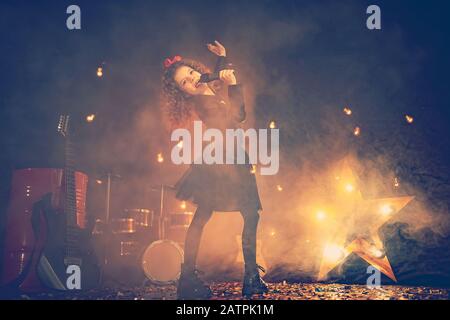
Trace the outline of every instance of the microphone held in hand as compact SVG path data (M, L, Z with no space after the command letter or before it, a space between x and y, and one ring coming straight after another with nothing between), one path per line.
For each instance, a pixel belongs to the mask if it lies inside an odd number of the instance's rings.
M210 73L202 74L200 78L199 82L204 83L212 82L213 81L218 80L220 79L219 72L213 72L215 73Z
M232 64L230 63L226 63L222 64L218 63L217 67L216 65L216 70L212 73L206 73L201 75L199 82L202 83L206 83L218 80L220 80L220 71L228 69L234 69Z

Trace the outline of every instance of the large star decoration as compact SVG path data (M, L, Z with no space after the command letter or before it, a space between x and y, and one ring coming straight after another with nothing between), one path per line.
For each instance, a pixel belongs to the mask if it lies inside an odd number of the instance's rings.
M329 272L345 261L348 256L353 252L391 279L396 282L396 278L384 249L383 243L379 237L378 232L380 227L409 203L415 197L406 196L365 200L356 188L356 179L346 159L344 160L344 165L341 171L342 176L335 176L338 181L339 187L342 192L340 200L335 202L336 210L340 215L339 221L335 221L337 228L333 241L329 241L325 246L319 271L318 278L319 281L326 279Z

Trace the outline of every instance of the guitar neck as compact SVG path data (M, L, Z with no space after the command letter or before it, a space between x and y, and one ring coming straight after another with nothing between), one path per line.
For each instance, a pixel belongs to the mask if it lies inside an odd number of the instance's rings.
M76 191L75 170L74 152L72 143L69 137L67 135L65 146L65 166L64 170L65 176L65 205L66 227L66 235L67 257L76 257L78 252L78 235Z

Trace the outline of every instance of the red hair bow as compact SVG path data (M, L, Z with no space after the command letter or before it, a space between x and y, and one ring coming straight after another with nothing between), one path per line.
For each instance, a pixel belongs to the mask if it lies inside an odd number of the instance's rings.
M165 68L169 68L173 63L174 65L174 63L182 60L182 57L177 55L172 58L173 59L167 58L164 60L164 64Z

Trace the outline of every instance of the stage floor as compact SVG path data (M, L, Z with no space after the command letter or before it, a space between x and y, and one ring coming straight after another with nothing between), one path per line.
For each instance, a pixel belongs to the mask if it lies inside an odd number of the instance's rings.
M270 291L268 294L252 297L256 300L349 300L449 300L450 289L444 289L425 287L387 286L383 286L378 289L369 289L363 285L358 285L310 283L269 283ZM96 300L171 300L176 299L176 289L175 285L170 285L160 286L149 284L144 286L129 288L121 287L97 289L85 292L76 292L66 293L62 292L33 294L14 294L2 298L13 299L41 299ZM217 282L211 284L214 295L212 299L217 300L242 300L241 291L241 283L237 282Z

